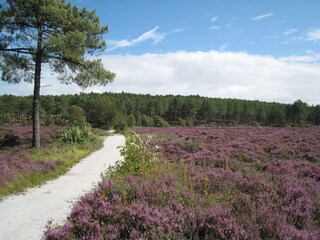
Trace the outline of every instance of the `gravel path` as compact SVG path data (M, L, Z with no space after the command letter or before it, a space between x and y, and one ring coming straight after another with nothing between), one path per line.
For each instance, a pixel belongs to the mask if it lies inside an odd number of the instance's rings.
M101 179L100 173L121 158L119 151L116 146L124 145L124 137L119 135L106 137L103 148L84 159L64 175L55 180L51 181L40 187L30 189L23 195L18 195L10 196L0 203L0 239L7 240L30 240L34 239L37 240L41 239L42 234L45 229L48 219L52 219L56 223L62 223L67 216L71 212L72 203L78 199L78 197L91 190L94 185Z

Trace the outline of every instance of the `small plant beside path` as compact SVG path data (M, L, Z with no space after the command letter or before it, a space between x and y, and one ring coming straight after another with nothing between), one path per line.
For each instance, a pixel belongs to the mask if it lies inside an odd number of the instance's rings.
M124 156L124 161L117 161L115 165L109 168L107 175L111 176L112 175L123 175L132 174L138 176L150 173L156 167L156 163L159 162L159 154L157 146L151 147L149 145L150 140L151 142L151 138L152 137L148 136L145 142L142 137L138 134L134 132L129 132L126 137L125 146L119 147L121 156Z

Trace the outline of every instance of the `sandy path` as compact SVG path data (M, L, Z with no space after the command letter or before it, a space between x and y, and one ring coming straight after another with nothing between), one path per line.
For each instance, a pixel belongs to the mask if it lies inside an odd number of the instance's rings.
M101 179L100 173L116 161L122 159L116 146L124 145L124 137L119 135L106 137L103 148L84 159L70 170L67 174L47 183L39 188L33 188L29 190L23 195L18 195L10 196L0 203L0 239L11 240L30 240L34 239L37 240L41 239L42 234L49 218L53 219L55 223L63 221L70 212L72 204L78 197L91 190L94 185Z

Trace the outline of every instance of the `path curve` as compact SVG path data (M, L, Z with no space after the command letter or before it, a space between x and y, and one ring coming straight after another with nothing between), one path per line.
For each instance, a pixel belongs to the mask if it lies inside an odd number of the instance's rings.
M48 219L52 219L56 223L62 223L70 212L73 204L79 197L85 193L90 191L101 179L100 173L104 171L109 165L113 165L116 161L121 159L118 147L124 145L125 140L123 135L114 135L105 139L103 148L93 153L69 170L66 175L62 176L55 180L51 181L40 187L30 189L23 195L16 195L5 198L0 204L0 239L13 240L38 240L42 237Z

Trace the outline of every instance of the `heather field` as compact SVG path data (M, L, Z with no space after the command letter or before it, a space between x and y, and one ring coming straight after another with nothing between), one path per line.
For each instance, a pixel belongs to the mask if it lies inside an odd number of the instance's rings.
M0 129L1 142L0 155L0 189L13 183L24 177L30 175L34 173L47 173L49 172L63 161L54 161L38 160L36 161L32 159L29 153L29 147L31 146L32 130L32 126L1 126ZM47 127L42 130L42 137L44 146L48 146L52 140L54 133L55 135L56 128L52 127Z
M315 239L320 239L320 128L167 128L139 128L134 130L144 136L152 134L153 139L147 149L141 147L140 154L130 150L140 145L136 142L126 149L127 159L138 158L141 163L124 164L122 168L117 169L118 175L108 173L109 178L102 181L94 191L82 197L74 207L66 223L62 226L49 225L45 235L45 239L285 239ZM155 153L154 146L158 146L160 154ZM125 171L130 168L131 174Z
M101 143L90 145L70 145L57 142L56 137L57 131L65 130L65 128L54 126L41 127L41 133L42 149L38 150L30 149L32 136L32 126L0 126L0 199L6 195L23 191L27 188L41 184L47 180L55 178L64 173L73 165L91 152L101 147Z

